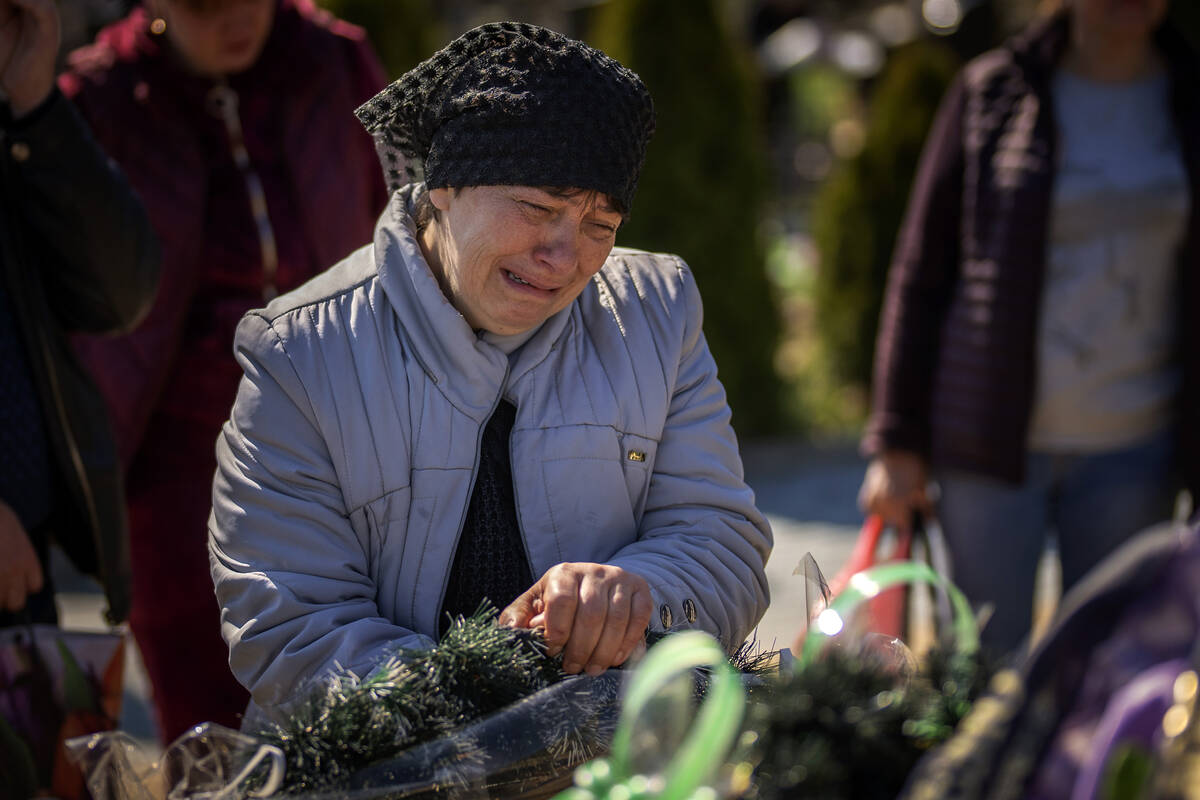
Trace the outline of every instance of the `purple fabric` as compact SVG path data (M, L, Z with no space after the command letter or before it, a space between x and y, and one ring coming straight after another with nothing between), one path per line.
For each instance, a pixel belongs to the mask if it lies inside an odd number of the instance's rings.
M1149 669L1140 674L1127 686L1117 692L1109 703L1092 736L1087 758L1079 771L1071 798L1075 800L1088 800L1100 796L1101 782L1109 759L1120 746L1131 743L1152 752L1159 744L1163 716L1172 703L1174 681L1188 667L1185 659L1174 659Z
M1051 741L1025 796L1031 800L1060 800L1064 798L1093 797L1110 754L1124 741L1153 747L1155 732L1169 703L1170 683L1186 667L1200 630L1200 542L1195 529L1183 536L1181 549L1150 587L1132 598L1101 642L1090 653L1083 679Z

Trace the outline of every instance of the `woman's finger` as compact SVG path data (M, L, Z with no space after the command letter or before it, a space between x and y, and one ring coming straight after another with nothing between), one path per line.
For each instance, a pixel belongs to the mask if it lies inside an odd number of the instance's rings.
M567 673L572 674L582 671L590 662L591 656L602 634L608 613L609 583L586 572L579 580L577 594L578 599L569 639L563 651L563 668Z
M585 671L591 675L597 675L616 664L624 646L632 606L629 586L616 581L611 587L607 603L607 614L595 646L585 665Z
M547 573L541 595L544 606L543 614L546 644L550 655L555 656L562 652L569 643L575 623L576 612L578 604L578 583L576 577L568 571L560 570L555 574Z
M530 627L529 621L535 615L534 606L535 596L532 594L537 587L535 586L513 600L499 615L497 620L500 625L509 627L520 628Z
M624 663L632 656L645 647L645 637L653 610L653 600L646 586L637 586L631 597L630 612L621 648L614 661L614 665L619 665Z

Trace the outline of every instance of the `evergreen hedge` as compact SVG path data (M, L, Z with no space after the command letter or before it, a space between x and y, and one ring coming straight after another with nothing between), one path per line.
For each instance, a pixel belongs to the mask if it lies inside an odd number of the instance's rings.
M595 11L587 37L591 43L639 74L654 97L658 126L649 146L630 221L619 231L619 244L679 254L694 271L705 306L704 330L732 407L734 424L740 434L763 434L780 428L780 386L772 364L780 325L764 267L764 248L759 231L769 187L765 159L766 150L758 83L744 48L723 24L713 0L611 0Z
M813 207L813 233L820 260L815 286L816 324L822 347L839 380L865 389L870 386L875 339L888 268L922 146L943 93L961 64L950 48L934 40L922 40L895 50L871 95L864 146L857 156L838 163L819 193Z
M371 43L389 75L393 80L428 57L446 43L446 35L433 10L430 0L317 0L318 4L340 18L364 28Z

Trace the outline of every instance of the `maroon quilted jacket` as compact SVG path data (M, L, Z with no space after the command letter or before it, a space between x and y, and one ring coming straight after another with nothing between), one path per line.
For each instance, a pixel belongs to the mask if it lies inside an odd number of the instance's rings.
M956 468L1017 483L1022 479L1035 376L1036 335L1045 264L1057 141L1049 86L1052 73L1068 42L1069 17L1064 14L1050 19L968 64L947 92L925 147L891 267L876 352L873 409L862 444L868 456L886 449L910 450L926 456L935 468ZM1176 32L1164 26L1155 39L1169 66L1172 110L1182 146L1191 199L1186 234L1179 253L1180 301L1187 309L1200 308L1200 70L1197 59ZM1193 492L1200 488L1200 326L1186 323L1179 339L1184 378L1178 409L1183 477Z
M244 179L231 156L226 121L214 111L210 94L215 83L184 71L162 38L149 33L147 12L141 7L100 33L95 43L73 53L59 85L85 115L103 148L118 162L145 203L162 244L162 280L152 313L133 334L115 339L81 339L76 345L108 400L123 461L129 465L154 415L184 422L194 430L212 429L209 450L231 406L241 372L231 353L234 327L244 311L263 305L265 285L286 292L371 240L374 223L387 198L374 143L353 117L353 109L383 87L387 80L361 29L335 19L306 0L280 0L275 26L256 65L228 81L237 96L246 149L261 181L278 251L278 268L273 280L264 274L262 250Z

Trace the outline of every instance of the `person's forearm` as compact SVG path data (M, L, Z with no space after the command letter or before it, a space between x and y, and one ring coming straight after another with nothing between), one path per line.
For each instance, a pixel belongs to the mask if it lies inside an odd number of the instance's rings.
M929 404L943 318L958 268L964 160L962 145L965 90L961 76L947 91L924 147L890 268L876 343L872 385L873 405L861 448L870 457L896 448L926 455L929 447Z

